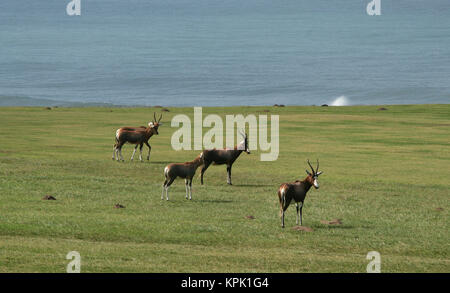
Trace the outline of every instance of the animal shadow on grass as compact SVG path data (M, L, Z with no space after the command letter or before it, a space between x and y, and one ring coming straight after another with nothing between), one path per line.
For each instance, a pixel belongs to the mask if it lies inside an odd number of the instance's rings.
M311 227L315 227L313 228L318 230L323 229L355 229L356 227L352 225L345 224L341 222L341 224L330 224L322 222L320 223L322 224L315 224Z
M231 203L234 201L230 200L222 200L206 199L198 199L200 200L196 200L196 201L204 203Z
M258 187L273 186L273 183L272 185L270 184L233 184L233 186L238 187Z
M326 226L323 225L319 226L313 226L315 230L316 228L317 230L321 229L352 229L356 228L354 226L346 225L328 225Z
M174 162L164 161L152 161L151 158L149 162L155 164L162 164L167 165L171 163L172 163Z
M231 203L235 202L233 200L221 199L210 199L198 198L200 197L195 198L195 193L192 200L189 200L185 199L184 195L179 194L178 196L173 197L168 201L166 201L170 204L171 203L179 203L184 204L188 202L189 203ZM165 197L164 198L164 202L166 202ZM163 201L162 199L161 202Z
M348 226L342 225L328 225L326 226L322 225L318 225L314 224L310 226L306 226L307 229L311 229L314 231L321 231L331 229L353 229L356 227L347 225ZM294 230L303 230L296 225L291 227ZM308 230L307 232L309 232Z

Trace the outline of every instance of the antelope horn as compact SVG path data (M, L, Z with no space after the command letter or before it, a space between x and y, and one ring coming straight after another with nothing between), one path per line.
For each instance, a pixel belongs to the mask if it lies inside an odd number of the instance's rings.
M311 169L314 175L315 172L314 169L311 164L308 158L307 161L307 162Z
M152 121L156 122L156 118L155 113L154 111L154 120Z
M161 114L159 119L158 120L158 124L162 118L162 114Z
M317 167L315 173L317 174L318 173L319 165L319 161L317 158Z

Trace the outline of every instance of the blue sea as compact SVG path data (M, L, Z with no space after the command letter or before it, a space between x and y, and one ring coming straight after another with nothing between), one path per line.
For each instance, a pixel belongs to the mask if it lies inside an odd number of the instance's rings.
M68 16L65 7L71 0L0 0L0 105L29 105L208 106L253 105L317 105L325 103L338 105L450 103L450 0L381 0L381 16L369 16L365 10L370 0L276 0L81 0L81 16Z

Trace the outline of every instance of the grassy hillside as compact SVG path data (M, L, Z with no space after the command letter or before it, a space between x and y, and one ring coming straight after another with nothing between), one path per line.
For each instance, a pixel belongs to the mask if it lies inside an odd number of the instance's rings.
M184 181L178 179L171 187L171 201L160 200L164 168L168 163L192 160L200 151L173 151L170 146L171 135L177 129L170 126L171 117L182 112L192 117L193 108L172 108L164 114L160 135L151 138L152 152L150 162L129 161L133 147L126 145L123 152L126 162L120 163L111 160L113 139L117 127L127 125L145 125L160 108L9 108L0 108L0 272L65 272L68 261L64 256L73 249L81 253L82 261L81 272L366 272L366 254L373 250L381 252L381 272L450 272L449 246L450 130L450 105L406 105L402 106L384 106L389 110L379 111L377 106L333 107L253 107L203 108L204 114L280 114L280 155L276 162L261 162L258 151L241 155L233 167L233 186L226 185L226 166L211 166L205 174L205 185L201 186L197 177L193 183L193 201L184 199ZM295 208L293 204L287 211L285 229L281 229L276 191L280 183L305 178L306 158L318 159L324 173L320 178L320 190L310 190L305 201L303 225L313 228L313 232L296 231L291 228L295 226ZM343 225L325 225L320 220L342 219ZM52 195L58 199L54 201L41 200L46 195ZM115 203L125 205L122 209L114 208Z

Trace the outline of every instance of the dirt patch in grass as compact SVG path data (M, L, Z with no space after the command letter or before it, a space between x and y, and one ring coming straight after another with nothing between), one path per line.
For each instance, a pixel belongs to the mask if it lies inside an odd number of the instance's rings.
M56 200L56 198L50 195L47 195L42 198L44 200Z

